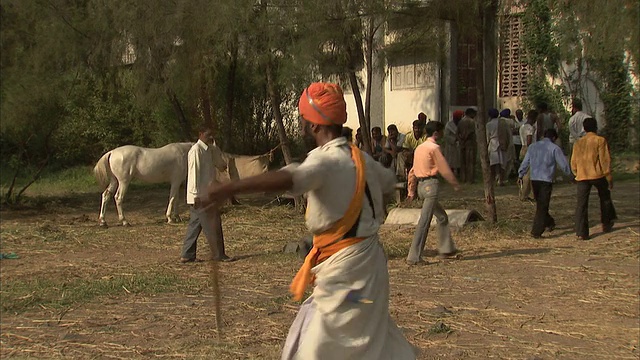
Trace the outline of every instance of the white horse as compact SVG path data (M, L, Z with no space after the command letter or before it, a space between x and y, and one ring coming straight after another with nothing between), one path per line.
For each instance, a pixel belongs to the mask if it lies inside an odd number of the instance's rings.
M115 193L115 202L120 222L125 226L129 225L124 215L123 208L123 199L131 181L135 178L145 182L154 183L170 182L171 186L168 206L166 213L167 223L173 223L177 217L177 207L176 200L180 186L186 180L188 169L188 153L193 143L172 143L160 148L152 149L129 145L119 147L104 154L94 168L94 173L100 185L105 189L102 198L99 221L101 226L108 226L105 220L106 204ZM212 151L214 166L222 172L228 167L220 149L214 145Z

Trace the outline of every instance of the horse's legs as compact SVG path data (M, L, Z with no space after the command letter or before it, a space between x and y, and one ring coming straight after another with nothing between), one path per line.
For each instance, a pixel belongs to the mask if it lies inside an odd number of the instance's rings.
M109 184L105 190L102 194L100 213L99 218L99 222L100 226L107 227L107 223L105 219L106 209L107 205L109 201L113 196L116 190L117 186L117 181L114 177L113 179L111 179Z
M123 199L126 194L128 188L129 182L121 181L115 195L115 201L118 213L119 219L123 226L128 226L130 225L126 220L124 216L123 207Z
M177 200L179 189L180 189L181 181L172 181L171 185L169 201L166 213L167 223L174 223L174 219L176 219L177 215Z

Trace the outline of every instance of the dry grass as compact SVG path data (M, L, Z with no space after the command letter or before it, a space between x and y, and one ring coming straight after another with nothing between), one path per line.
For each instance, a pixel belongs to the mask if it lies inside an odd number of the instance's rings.
M2 300L0 358L156 358L276 359L298 307L288 296L288 285L300 263L296 256L280 253L284 244L306 234L301 216L288 207L267 205L265 199L247 197L243 206L228 208L223 217L227 252L239 258L237 262L221 264L224 327L221 341L217 340L213 295L208 285L209 267L204 263L182 265L177 262L186 224L171 226L163 223L166 190L140 188L128 194L127 207L131 227L99 228L96 223L99 195L78 193L46 202L37 208L1 212L1 252L17 252L18 260L1 260ZM383 228L380 233L389 257L392 315L410 341L422 349L421 359L638 359L639 318L639 183L635 181L615 184L614 199L620 219L613 234L600 234L596 225L598 206L594 198L591 211L593 241L576 242L571 232L575 190L570 184L555 187L551 207L559 228L542 241L527 237L534 205L518 202L514 186L498 189L499 224L474 224L454 233L457 244L464 252L463 260L442 262L429 255L427 266L408 267L404 262L413 229ZM483 211L481 187L475 186L455 194L444 192L445 207L469 207ZM206 258L209 251L202 240L199 257ZM429 235L428 247L434 248L435 233ZM107 220L116 220L111 210Z

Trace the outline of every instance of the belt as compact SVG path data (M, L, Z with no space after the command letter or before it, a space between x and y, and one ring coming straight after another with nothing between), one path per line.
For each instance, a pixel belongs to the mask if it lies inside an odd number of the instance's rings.
M418 181L421 181L433 179L437 179L437 176L428 176L426 177L417 177Z

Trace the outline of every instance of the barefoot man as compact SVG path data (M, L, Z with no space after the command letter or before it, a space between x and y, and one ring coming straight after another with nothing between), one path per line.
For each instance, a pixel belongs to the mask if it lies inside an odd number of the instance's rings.
M283 350L282 359L396 359L400 360L417 358L414 351L389 315L389 279L386 258L378 238L378 230L384 216L383 194L394 191L395 178L394 173L341 137L342 126L347 120L346 107L342 90L337 84L313 83L303 91L299 101L299 119L302 135L313 138L317 146L301 164L249 178L228 183L210 190L209 199L201 204L216 203L237 194L255 192L277 192L288 191L297 195L307 193L306 225L314 235L313 247L291 285L290 290L296 300L302 300L308 285L315 284L311 294L304 302L290 330Z

